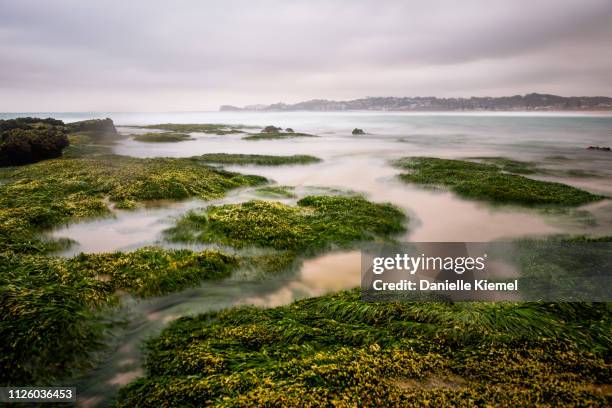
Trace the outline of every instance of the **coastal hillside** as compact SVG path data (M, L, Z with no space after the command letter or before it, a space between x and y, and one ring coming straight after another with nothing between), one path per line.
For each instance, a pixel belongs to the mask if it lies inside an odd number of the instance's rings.
M591 97L581 96L566 97L547 94L530 93L532 94L497 97L442 98L434 97L369 97L345 101L340 101L317 99L291 104L281 102L269 105L250 105L243 107L239 107L228 105L222 105L219 111L335 111L358 110L393 111L547 111L570 110L612 110L612 98L600 96Z

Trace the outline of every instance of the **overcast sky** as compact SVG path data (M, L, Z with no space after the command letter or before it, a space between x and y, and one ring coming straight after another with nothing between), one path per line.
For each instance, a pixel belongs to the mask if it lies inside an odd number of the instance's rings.
M612 0L567 0L397 1L227 1L164 1L0 0L0 111L132 111L215 110L222 104L293 102L315 98L350 99L368 96L497 96L539 92L572 95L612 95Z

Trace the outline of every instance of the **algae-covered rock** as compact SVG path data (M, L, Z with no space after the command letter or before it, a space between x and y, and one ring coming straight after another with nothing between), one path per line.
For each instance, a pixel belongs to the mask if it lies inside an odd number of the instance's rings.
M111 118L106 118L104 119L93 119L75 122L70 123L66 125L70 132L77 133L84 132L98 138L110 138L117 137L118 133Z
M462 197L488 201L497 203L518 204L529 206L577 206L606 198L565 184L532 179L511 172L518 172L527 173L534 170L515 161L496 159L483 162L444 159L427 157L413 157L398 160L394 162L395 166L409 171L399 175L400 179L406 182L427 185L438 185L445 186Z
M190 136L182 133L164 132L159 133L148 133L136 135L133 136L133 139L137 141L149 143L167 143L178 142L192 140L194 139Z
M333 247L348 247L359 242L388 239L394 235L405 231L403 224L407 218L402 211L390 204L373 203L359 196L307 196L298 201L296 206L275 202L255 200L243 203L212 206L202 211L193 211L178 219L176 226L166 231L166 235L169 240L177 242L219 242L238 248L249 246L268 247L279 250L299 251L301 255L312 253Z
M270 126L266 126L263 130L262 128L261 133L277 133L283 130L282 129L282 128L269 125Z
M254 165L273 166L317 163L322 160L314 156L306 155L278 156L266 155L236 154L220 153L209 153L193 157L190 159L208 163L214 163L234 165Z
M0 120L0 166L22 165L29 163L34 163L46 159L60 157L64 148L69 145L66 127L62 121L49 118L43 119L27 117L7 120Z
M609 406L609 398L597 387L609 383L609 340L610 324L605 305L572 303L560 306L540 303L434 302L363 302L359 289L296 301L289 305L265 309L245 306L179 319L146 345L146 374L119 391L117 407L208 406L213 400L223 406L326 407L450 407L488 406L501 407L562 406Z

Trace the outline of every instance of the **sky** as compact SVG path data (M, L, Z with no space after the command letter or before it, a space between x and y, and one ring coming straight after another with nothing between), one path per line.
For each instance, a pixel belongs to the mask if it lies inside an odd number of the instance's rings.
M360 1L174 0L87 1L77 0L0 0L0 112L87 111L192 111L215 110L222 104L242 105L259 103L294 102L318 98L340 100L374 96L501 96L537 92L573 96L612 95L612 0L484 0Z

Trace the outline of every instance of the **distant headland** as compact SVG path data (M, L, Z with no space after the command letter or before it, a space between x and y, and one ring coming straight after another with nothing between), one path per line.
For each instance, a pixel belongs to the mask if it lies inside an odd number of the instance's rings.
M345 111L362 110L385 111L612 111L612 97L595 96L591 97L581 96L566 97L548 94L530 93L531 94L500 97L439 98L435 97L369 97L345 101L337 101L321 99L317 99L291 104L286 104L281 102L269 105L250 105L242 107L227 105L222 105L219 111Z

